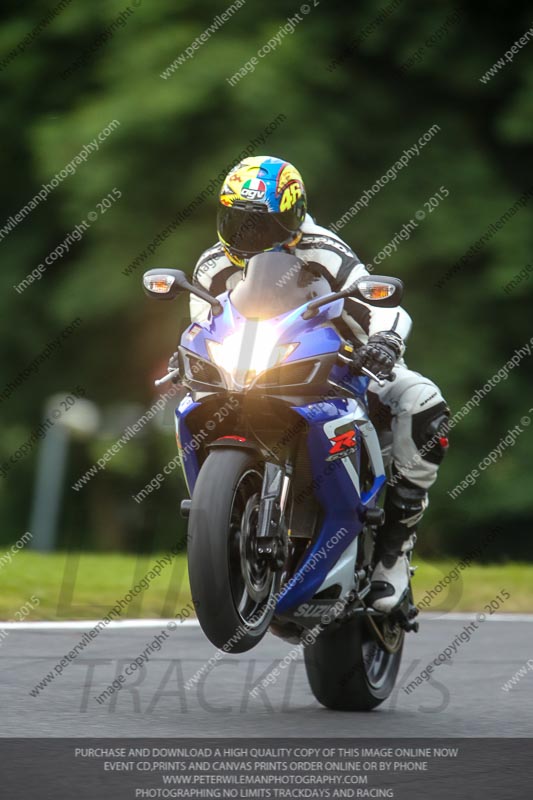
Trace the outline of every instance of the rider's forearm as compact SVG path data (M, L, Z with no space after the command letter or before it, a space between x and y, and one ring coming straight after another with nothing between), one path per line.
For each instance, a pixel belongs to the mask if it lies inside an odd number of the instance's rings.
M408 337L412 326L412 321L410 315L401 307L386 309L388 308L380 308L372 307L371 309L369 324L369 335L389 331L393 331L400 336L404 343Z

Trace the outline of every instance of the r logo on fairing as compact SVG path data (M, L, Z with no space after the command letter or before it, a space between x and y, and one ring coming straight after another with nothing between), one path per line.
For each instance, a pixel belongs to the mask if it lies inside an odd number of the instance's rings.
M338 458L342 458L356 451L357 447L356 436L356 431L352 429L344 432L331 438L332 446L329 451L329 455L326 460L331 461Z

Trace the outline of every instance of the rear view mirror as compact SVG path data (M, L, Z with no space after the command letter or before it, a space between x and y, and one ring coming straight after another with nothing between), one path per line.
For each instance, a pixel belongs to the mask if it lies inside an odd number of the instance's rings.
M357 279L349 296L363 302L377 307L390 308L396 307L400 304L403 294L403 282L397 278L386 276L369 276Z
M167 268L155 269L147 271L143 276L143 287L145 292L149 297L162 300L171 300L183 292L188 292L195 295L208 303L211 307L213 315L217 316L222 313L223 308L219 300L204 289L189 282L187 275L183 271Z
M145 292L148 296L156 299L169 300L173 299L182 292L189 290L189 283L186 274L179 270L163 268L159 268L148 270L143 276L143 287Z

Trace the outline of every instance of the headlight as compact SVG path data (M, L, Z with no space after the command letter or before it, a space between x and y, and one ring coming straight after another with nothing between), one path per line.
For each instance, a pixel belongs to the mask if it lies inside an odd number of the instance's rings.
M276 336L275 330L270 326L260 322L252 330L250 325L230 335L221 343L210 340L205 341L211 359L218 366L239 385L244 386L249 385L255 377L264 371L279 364L296 349L298 343L276 345L272 346L272 341Z

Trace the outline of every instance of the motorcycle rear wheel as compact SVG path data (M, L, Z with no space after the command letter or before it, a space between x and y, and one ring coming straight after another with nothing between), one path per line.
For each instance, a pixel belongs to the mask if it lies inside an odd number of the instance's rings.
M318 636L315 642L305 647L304 656L306 671L313 695L323 705L329 709L343 711L370 711L388 698L394 687L400 665L404 641L404 631L397 631L393 649L385 647L372 624L363 616L353 618L330 630L326 630Z

